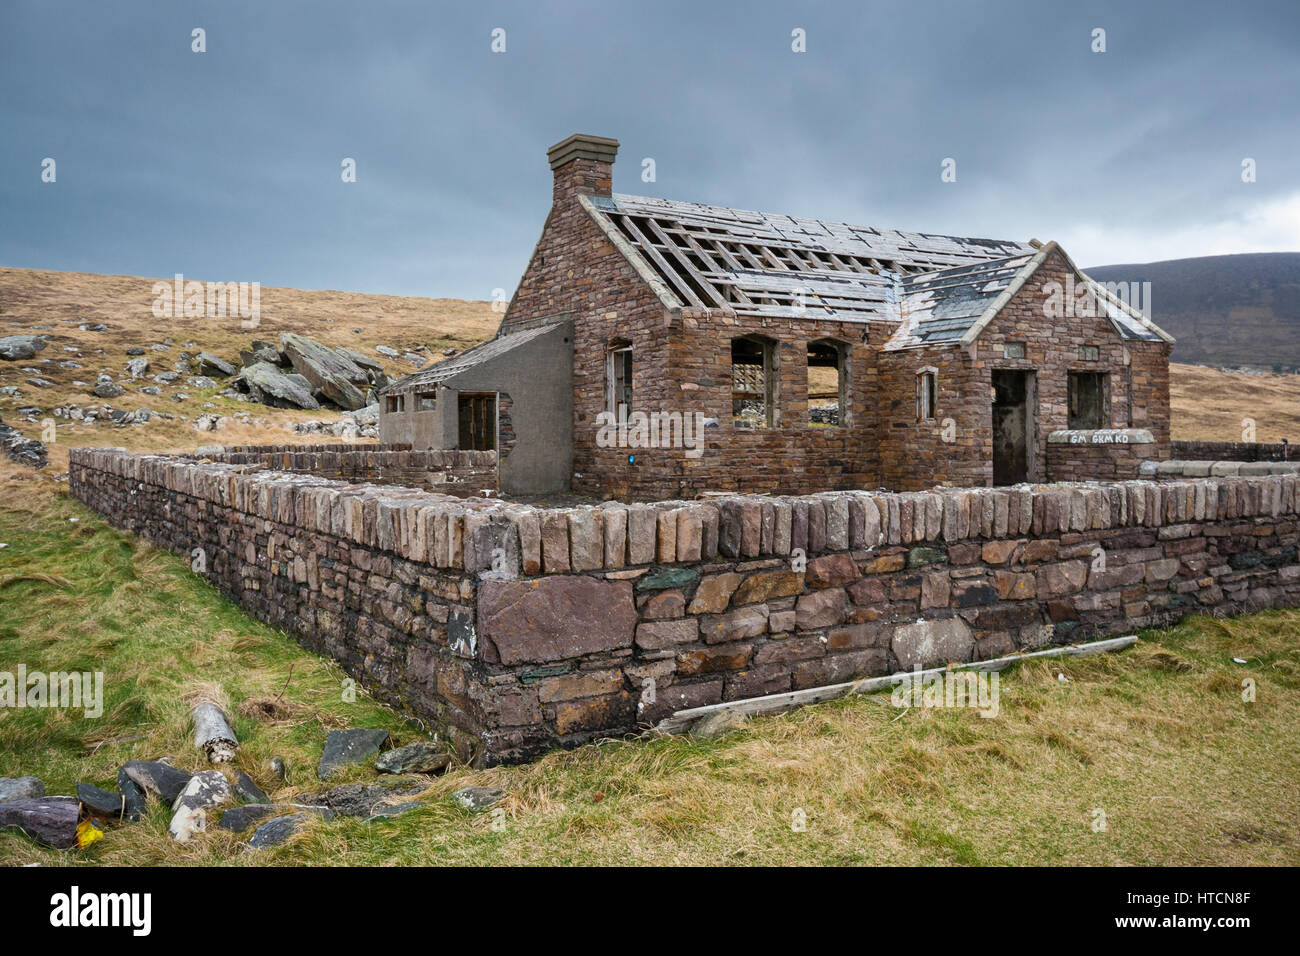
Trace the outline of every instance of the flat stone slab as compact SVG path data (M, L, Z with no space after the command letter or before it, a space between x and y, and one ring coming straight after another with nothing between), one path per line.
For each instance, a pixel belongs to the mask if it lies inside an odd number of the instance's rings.
M335 813L327 808L310 806L299 804L247 804L226 810L222 815L217 828L235 832L243 832L253 825L270 817L281 816L288 816L305 813L315 813L325 819L334 819Z
M107 820L115 820L127 818L128 807L126 799L121 792L106 790L85 782L78 782L75 789L78 800L93 813Z
M389 738L388 732L380 729L352 728L352 729L329 731L318 769L318 777L323 780L333 776L346 766L367 762L374 758Z
M401 774L406 773L432 773L445 769L450 762L451 756L439 746L426 741L419 741L382 753L375 763L376 770L383 773Z
M343 816L356 817L372 817L378 808L395 802L395 798L413 796L426 788L427 782L410 782L399 778L384 784L344 784L319 793L302 795L295 798L295 803L308 807L323 807Z
M532 581L483 581L479 586L478 623L479 637L487 646L483 649L501 664L544 663L624 648L631 649L638 617L629 581L604 581L584 576L555 575Z
M250 841L250 847L257 849L280 845L284 843L292 836L300 830L308 818L308 813L297 813L271 819L259 826Z
M244 771L236 769L235 776L234 791L239 797L252 803L264 804L269 802L269 797Z
M402 803L378 806L371 815L364 822L369 822L396 817L426 805L423 801L410 801Z

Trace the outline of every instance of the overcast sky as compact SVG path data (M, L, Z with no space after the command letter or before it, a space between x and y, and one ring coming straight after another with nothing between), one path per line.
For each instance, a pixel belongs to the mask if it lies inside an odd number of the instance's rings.
M1300 250L1300 2L838 2L433 2L239 0L75 3L4 0L0 8L0 265L388 293L482 299L515 287L551 202L545 148L576 130L620 139L614 190L908 230L997 238L1058 240L1082 266L1237 252ZM341 182L342 159L356 160L356 183ZM1106 53L1092 53L1094 28L1105 29ZM642 182L642 159L654 158L656 182ZM191 51L195 27L206 32L206 53ZM956 182L940 181L946 158L956 160ZM1255 160L1257 182L1241 181L1245 158ZM55 160L55 183L41 181L44 159ZM505 53L491 50L496 28L505 30ZM796 28L806 35L806 53L791 50Z

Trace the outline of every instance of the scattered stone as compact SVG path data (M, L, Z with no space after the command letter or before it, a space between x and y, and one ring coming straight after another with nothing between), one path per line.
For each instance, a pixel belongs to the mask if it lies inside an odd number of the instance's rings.
M269 767L274 774L283 782L287 781L287 765L281 756L275 756L269 762Z
M322 780L334 775L346 766L369 761L378 754L382 746L388 742L389 732L378 729L354 728L329 732L318 768L318 777Z
M127 799L119 792L106 790L84 782L77 782L76 787L76 794L79 801L93 813L107 820L117 820L127 818Z
M268 795L243 771L236 768L235 773L236 780L234 786L235 793L242 799L258 804L265 804L269 799Z
M7 457L20 464L36 469L44 468L48 463L48 453L46 447L42 442L32 439L27 439L16 429L0 421L0 448ZM38 415L41 410L35 410Z
M211 378L204 376L192 376L187 379L187 385L193 388L202 389L215 389L219 387L218 383Z
M129 356L138 356L147 355L146 350L140 347L131 347L127 349L125 354Z
M234 365L208 352L200 352L196 358L199 375L227 377L233 376L238 371Z
M161 394L162 390L159 386L152 385L150 386L145 386L140 388L140 392L147 395L156 396Z
M388 358L396 359L400 356L400 352L397 350L387 346L381 345L377 345L374 350L378 353Z
M169 804L173 804L189 784L192 775L160 761L129 761L121 768L127 777L145 792L156 795ZM121 789L121 778L119 774L119 789Z
M108 331L107 326L101 323L95 323L93 324L82 324L78 327L81 331L100 332L104 332Z
M435 744L425 741L418 741L383 753L375 762L375 769L382 773L400 774L405 773L433 773L443 770L449 763L452 756Z
M333 819L335 815L329 808L292 804L252 803L232 808L224 812L218 824L218 828L241 833L259 821L275 815L288 815L293 811L316 814L325 819Z
M308 813L297 813L290 815L278 817L270 820L258 827L250 841L250 847L257 849L284 844L292 836L299 831L308 818Z
M295 802L309 808L326 808L342 816L355 817L368 817L373 815L378 807L392 803L396 797L409 797L419 793L426 787L426 783L399 778L382 784L344 784L316 794L300 795Z
M117 779L118 789L122 796L124 804L123 816L128 820L137 821L146 810L146 798L144 790L130 777L124 765L119 771Z
M410 801L402 803L380 806L364 821L367 822L399 816L408 812L425 806L424 801Z
M205 770L193 775L173 806L173 816L168 829L169 835L177 842L186 843L194 834L206 831L207 810L227 804L231 798L231 789L224 775L216 770Z
M471 786L455 791L451 796L464 808L472 812L479 812L485 810L504 799L505 793L502 789L494 787Z
M54 387L54 383L47 379L38 376L25 379L26 383L35 387L44 389Z
M79 812L77 798L69 796L53 796L8 801L0 804L0 829L11 827L17 828L36 841L56 848L67 849L77 846L76 834Z
M13 335L0 338L0 360L13 361L31 359L48 345L43 337L30 335Z
M34 776L25 776L16 778L0 778L0 803L16 800L36 799L45 796L45 789L43 781L39 778Z
M147 358L139 357L126 362L126 371L134 379L146 374L150 366Z
M92 390L93 394L101 398L110 399L119 397L125 394L125 388L110 380L100 380Z
M225 429L225 417L218 414L205 414L199 416L195 422L195 429L199 431L213 431Z

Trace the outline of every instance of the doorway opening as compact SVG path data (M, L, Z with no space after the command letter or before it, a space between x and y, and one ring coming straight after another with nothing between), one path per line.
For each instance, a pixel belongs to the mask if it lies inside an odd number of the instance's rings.
M495 393L460 393L458 399L458 448L462 450L475 450L484 451L496 449L496 427L497 421Z
M1020 370L992 370L993 485L1009 485L1028 481L1035 477L1032 409L1034 408L1034 372Z

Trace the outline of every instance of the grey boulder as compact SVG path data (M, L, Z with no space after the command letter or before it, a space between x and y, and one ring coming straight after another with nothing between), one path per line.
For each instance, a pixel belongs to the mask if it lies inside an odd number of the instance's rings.
M0 359L10 361L23 360L33 358L37 353L45 348L47 344L43 337L28 335L14 335L12 336L0 337Z
M335 350L295 333L281 333L280 340L281 349L292 364L296 372L308 380L314 389L340 407L346 409L359 409L366 405L365 395L357 386L367 384L366 372L350 359Z
M427 741L418 741L381 754L375 762L375 769L382 773L400 774L405 773L432 773L445 769L452 758L445 750Z

